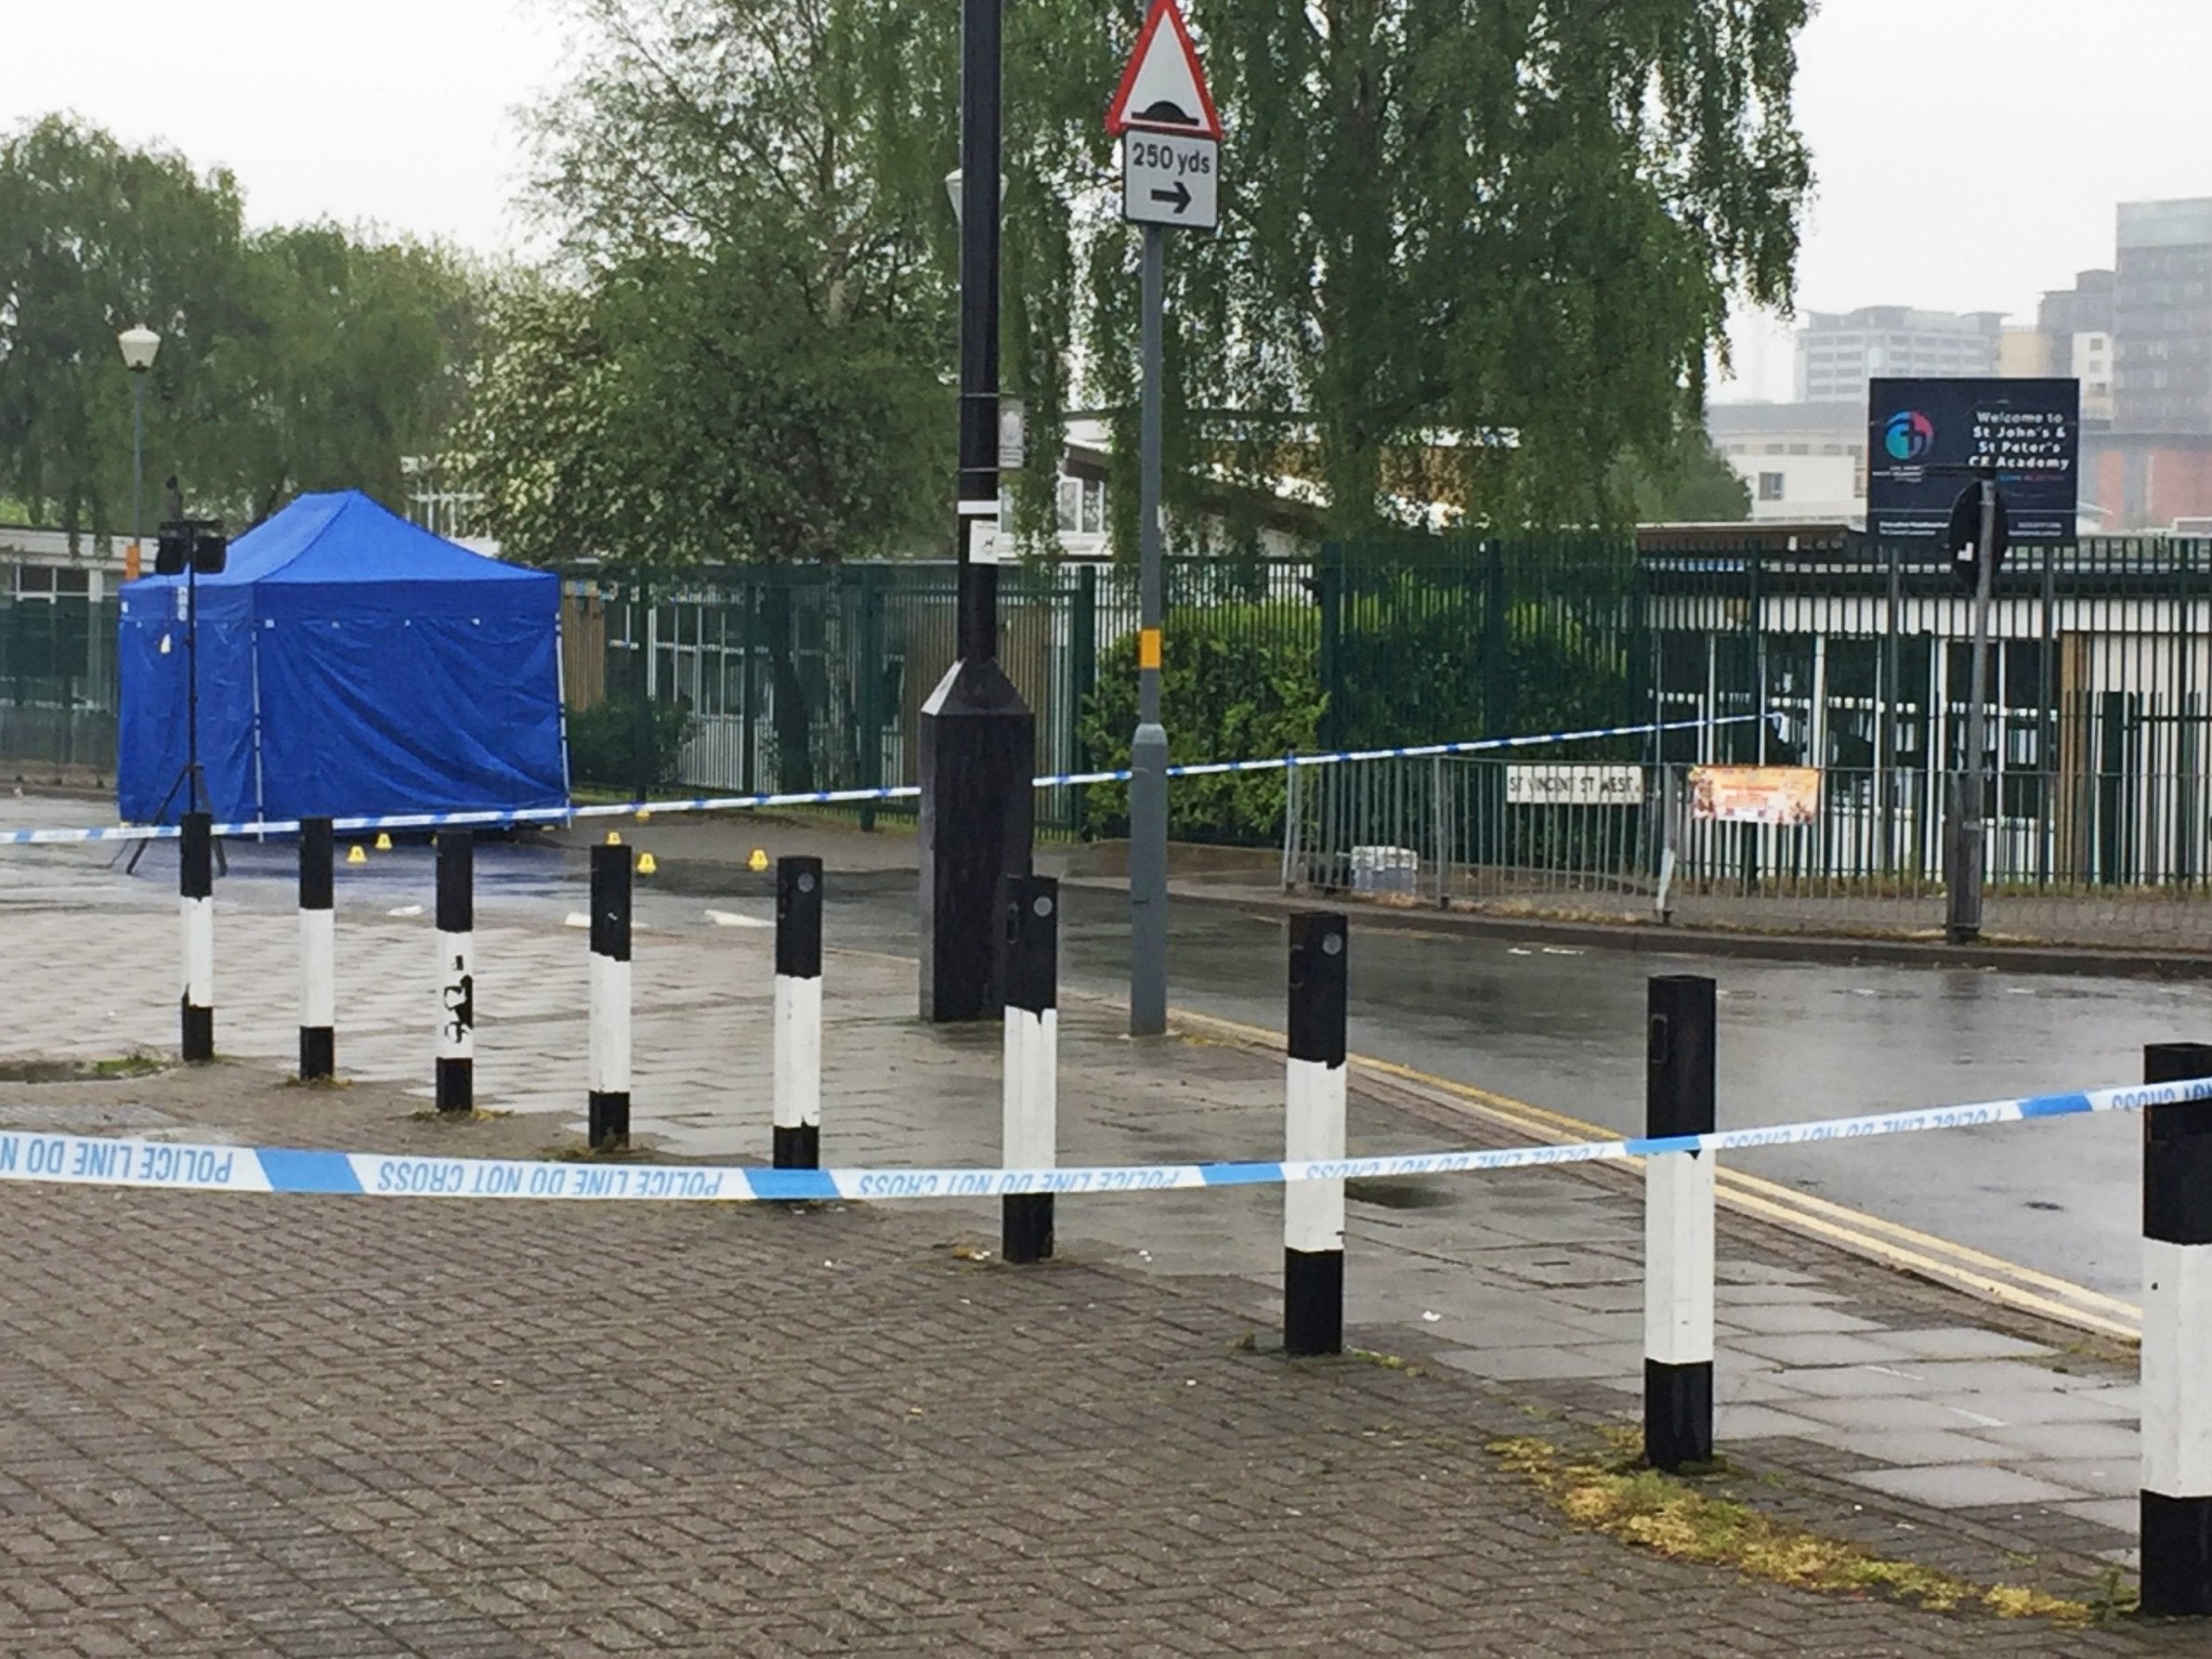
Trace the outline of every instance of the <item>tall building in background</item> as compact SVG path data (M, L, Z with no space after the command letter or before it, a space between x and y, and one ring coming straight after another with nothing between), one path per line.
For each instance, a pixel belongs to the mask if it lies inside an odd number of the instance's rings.
M2124 203L2119 206L2113 308L2114 423L2121 431L2168 434L2212 434L2212 198Z
M1865 404L1868 381L1875 377L1996 375L2000 370L2004 314L1996 312L1948 313L1897 307L1870 307L1845 313L1810 312L1797 337L1796 390L1799 402Z
M2037 327L2048 349L2051 374L2074 377L2081 382L2080 413L2086 428L2110 426L2114 419L2114 309L2115 273L2108 268L2079 271L2072 289L2047 291L2039 307Z

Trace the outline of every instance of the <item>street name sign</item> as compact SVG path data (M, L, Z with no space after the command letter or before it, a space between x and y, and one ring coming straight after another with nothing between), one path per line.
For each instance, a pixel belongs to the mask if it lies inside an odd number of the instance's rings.
M1644 802L1644 773L1642 765L1569 764L1512 764L1507 767L1507 803L1520 805L1584 805L1641 806Z

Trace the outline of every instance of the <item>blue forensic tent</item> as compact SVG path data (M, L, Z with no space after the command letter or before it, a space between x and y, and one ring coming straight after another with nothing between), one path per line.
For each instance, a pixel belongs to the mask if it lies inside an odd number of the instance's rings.
M225 572L198 579L199 748L216 821L564 806L568 798L558 669L559 579L478 555L402 520L358 491L305 495L233 542ZM125 822L176 822L187 804L181 788L164 804L187 758L186 577L149 576L121 589L118 800Z

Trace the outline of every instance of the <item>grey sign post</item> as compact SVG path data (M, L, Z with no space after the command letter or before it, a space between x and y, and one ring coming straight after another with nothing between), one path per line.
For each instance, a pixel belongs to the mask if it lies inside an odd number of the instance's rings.
M1954 776L1952 811L1953 841L1947 895L1946 935L1951 943L1972 943L1980 938L1986 856L1984 803L1990 778L1985 703L1988 692L1992 601L1996 568L2006 550L2005 511L1992 467L1958 499L1954 513L1955 556L1971 554L1975 594L1970 689L1963 770Z
M1129 1031L1132 1037L1162 1035L1167 1027L1168 871L1168 743L1161 712L1162 616L1162 405L1165 229L1171 227L1211 230L1218 225L1219 124L1175 0L1155 0L1108 115L1108 128L1122 139L1124 219L1142 227L1141 289L1139 711L1132 743L1129 862L1132 949Z

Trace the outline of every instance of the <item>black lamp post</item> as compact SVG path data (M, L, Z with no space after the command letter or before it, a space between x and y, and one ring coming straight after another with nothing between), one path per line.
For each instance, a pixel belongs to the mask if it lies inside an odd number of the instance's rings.
M957 525L959 567L957 659L923 706L920 720L921 1014L935 1023L995 1016L1002 1004L995 971L1000 887L1005 877L1031 871L1034 717L998 661L997 564L976 553L995 536L998 515L999 267L1001 145L1001 0L962 0L961 165L957 204L960 226L960 383Z

